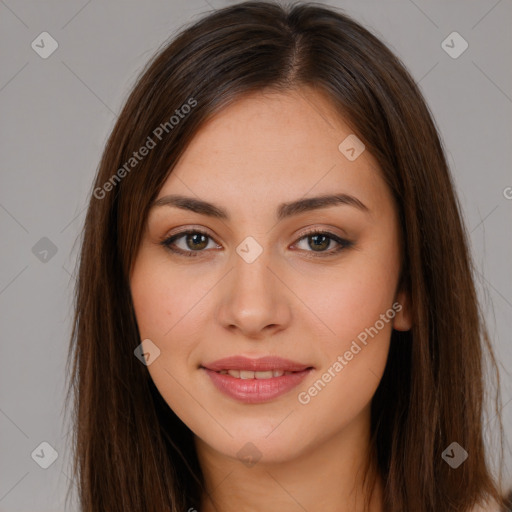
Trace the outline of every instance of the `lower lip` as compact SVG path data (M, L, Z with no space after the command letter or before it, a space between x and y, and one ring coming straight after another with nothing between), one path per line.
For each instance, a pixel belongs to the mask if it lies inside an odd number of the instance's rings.
M216 387L222 392L228 396L242 402L252 404L266 402L285 394L300 384L312 369L307 369L302 371L268 379L242 379L233 377L227 374L223 374L204 368L203 368L209 376Z

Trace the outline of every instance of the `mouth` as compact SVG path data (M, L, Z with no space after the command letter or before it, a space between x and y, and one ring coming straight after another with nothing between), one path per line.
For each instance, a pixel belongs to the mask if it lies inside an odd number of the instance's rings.
M252 404L267 402L287 393L300 384L309 373L314 370L313 366L308 365L282 358L270 356L257 359L253 359L240 356L226 358L202 365L200 369L206 372L214 386L225 395L240 402Z

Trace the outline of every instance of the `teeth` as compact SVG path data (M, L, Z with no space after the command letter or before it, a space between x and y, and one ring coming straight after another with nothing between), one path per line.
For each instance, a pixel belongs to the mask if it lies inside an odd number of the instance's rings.
M295 372L289 371L277 370L259 371L235 370L231 369L229 370L223 370L219 371L220 374L229 375L235 378L246 379L258 379L262 380L269 379L275 377L280 377L284 375L288 375Z
M259 372L254 372L254 375L256 379L269 379L273 377L273 371L257 371Z

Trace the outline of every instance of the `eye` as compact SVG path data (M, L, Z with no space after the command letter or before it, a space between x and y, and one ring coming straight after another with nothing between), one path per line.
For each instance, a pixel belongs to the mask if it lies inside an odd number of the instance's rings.
M194 257L208 247L208 239L213 242L213 240L206 232L197 229L180 232L162 241L161 244L169 250L174 253L185 256L190 256ZM176 242L182 239L184 240L180 248Z
M214 248L220 248L214 242L212 237L207 233L197 229L180 232L165 239L159 243L170 251L176 254L189 257L195 257L208 248L209 241L213 242ZM315 253L313 256L329 256L337 253L353 245L353 243L334 234L326 231L318 230L313 230L303 235L296 244L297 245L304 241L312 241L306 244L314 250L300 249L306 252ZM338 245L334 249L326 250L330 247L332 242ZM180 247L177 242L182 243Z
M299 239L297 245L304 241L306 242L307 247L314 249L311 252L307 249L300 249L307 252L318 253L313 255L314 257L319 256L327 256L335 254L347 248L351 247L353 243L330 232L319 230L314 230L307 233ZM331 246L331 241L338 245L333 250L325 250Z

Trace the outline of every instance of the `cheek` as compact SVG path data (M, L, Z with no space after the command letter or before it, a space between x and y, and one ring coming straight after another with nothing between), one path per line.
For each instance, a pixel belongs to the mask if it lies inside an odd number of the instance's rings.
M393 307L396 286L399 273L399 255L394 237L374 241L372 247L366 247L352 257L340 271L321 274L316 281L315 293L311 295L309 305L317 311L322 320L335 334L325 337L319 346L322 356L322 365L316 375L299 390L298 401L302 406L305 420L314 432L322 427L332 433L343 427L347 421L357 416L370 402L381 380L387 361L393 319L397 313Z
M186 324L190 329L190 318L201 314L201 299L213 284L209 286L208 279L200 279L191 274L189 270L183 271L172 265L164 258L155 258L154 255L146 254L142 251L137 260L131 278L131 293L141 337L159 340L163 343L168 339L174 338L176 333Z
M319 334L324 333L322 337L324 350L332 355L333 351L341 350L366 329L374 325L381 315L386 313L394 302L395 290L399 272L399 263L397 253L391 243L380 246L376 244L371 250L362 250L351 254L336 267L319 268L315 273L302 271L293 286L294 291L308 309L307 316L313 322L317 322ZM391 329L382 329L389 334Z
M296 293L308 298L304 301L321 320L318 327L326 336L318 336L317 352L322 356L319 372L299 389L298 401L304 409L305 416L314 424L326 420L324 412L335 409L341 412L328 421L333 428L340 428L347 419L355 416L372 398L383 374L387 359L393 319L397 312L392 308L399 271L399 258L394 237L374 241L371 247L366 247L348 257L336 270L324 269L316 274L314 283L303 281Z
M348 279L343 279L343 284L331 296L331 301L321 310L322 321L336 334L318 338L317 353L320 357L318 369L308 382L303 385L299 391L306 394L302 399L298 393L298 402L306 406L305 414L316 424L318 418L325 418L325 411L339 410L336 421L331 416L333 426L339 428L347 419L355 416L371 399L380 381L386 364L392 327L392 321L396 313L392 307L392 286L387 291L379 286L375 287L371 274L367 274L355 282Z
M194 407L195 403L187 391L189 375L195 369L188 364L197 342L198 337L196 333L201 330L200 319L203 313L201 299L208 291L208 283L203 279L195 278L189 273L177 270L166 260L141 251L135 264L130 283L132 298L141 340L149 338L160 350L160 355L146 368L159 392L167 403L186 424L194 423L194 419L201 415L201 409Z
M371 401L380 382L386 363L389 346L389 331L382 330L379 334L369 341L366 346L358 342L359 347L355 348L351 344L352 350L347 346L333 351L326 364L314 378L298 391L297 397L298 409L294 417L301 425L301 430L313 433L313 440L310 444L316 444L336 435L353 424L360 428L364 426L364 421L359 421L368 414ZM347 359L347 352L352 354L351 359Z
M171 264L165 256L155 254L150 251L141 251L131 276L131 293L141 340L148 338L160 348L160 355L148 369L155 383L165 398L173 398L175 389L179 392L180 386L197 368L196 352L209 331L208 322L211 315L208 295L218 281L218 277L208 272L201 273L191 266L186 268Z

